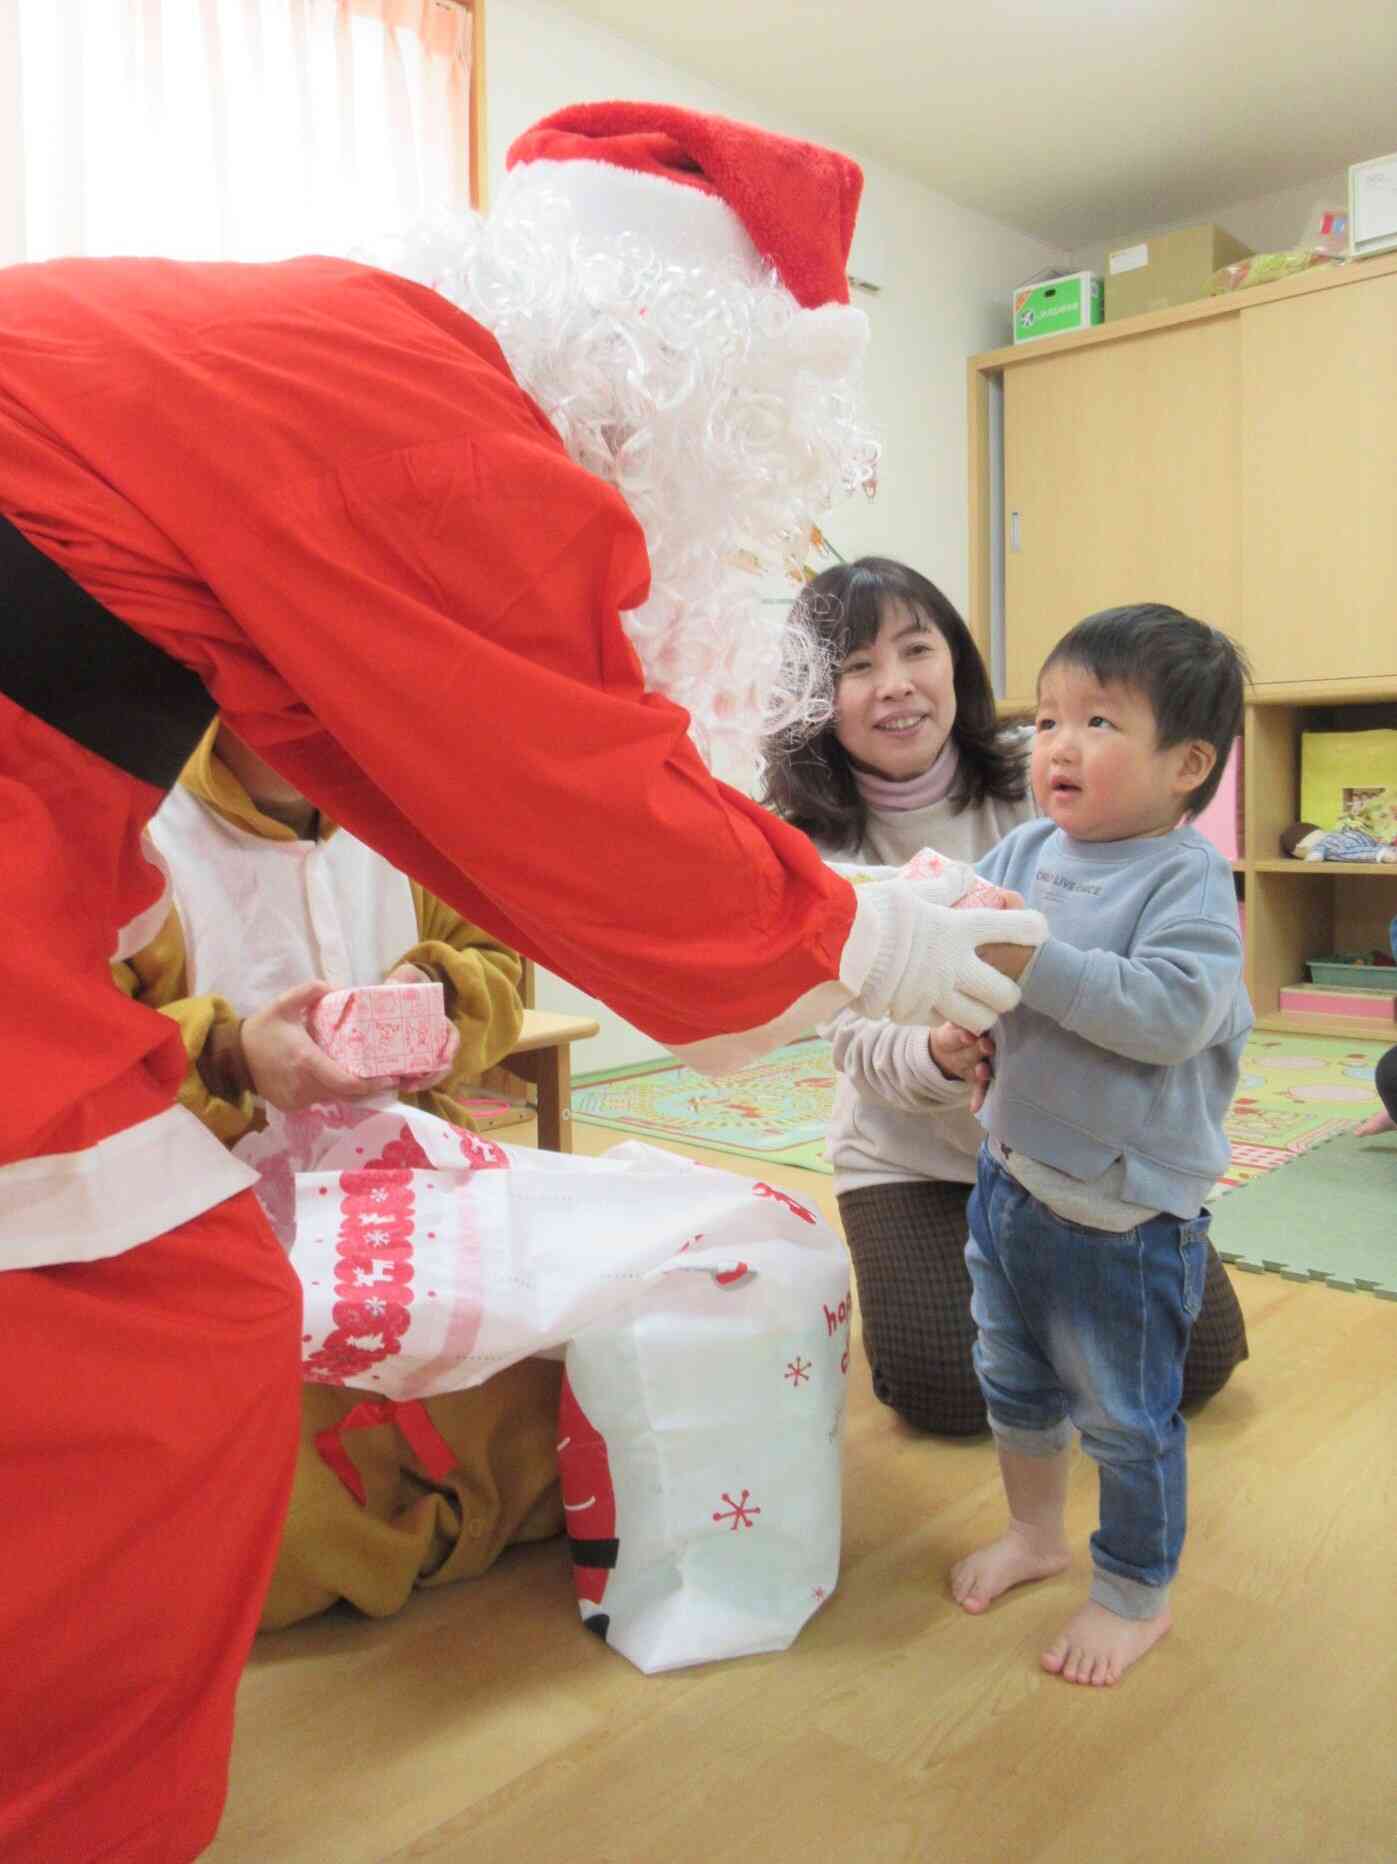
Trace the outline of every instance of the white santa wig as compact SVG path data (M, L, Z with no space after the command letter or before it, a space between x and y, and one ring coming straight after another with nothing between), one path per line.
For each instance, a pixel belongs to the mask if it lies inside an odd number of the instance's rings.
M617 488L643 528L653 574L648 600L621 617L651 686L687 708L699 749L739 779L747 774L762 738L775 731L818 726L828 718L831 684L825 650L772 594L793 560L805 558L811 527L840 498L875 481L878 448L861 409L859 381L868 325L862 313L837 302L804 308L757 252L726 204L709 194L661 183L657 214L652 178L604 168L600 210L592 163L532 162L512 171L490 216L425 222L372 256L377 262L432 287L493 332L518 382L552 420L572 460Z

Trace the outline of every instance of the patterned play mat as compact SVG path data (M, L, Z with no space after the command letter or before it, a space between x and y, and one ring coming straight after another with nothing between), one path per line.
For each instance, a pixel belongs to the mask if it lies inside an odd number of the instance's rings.
M782 1048L730 1077L706 1077L682 1066L661 1064L649 1071L573 1086L573 1118L643 1136L703 1146L767 1162L787 1163L829 1173L831 1169L824 1156L824 1133L833 1097L835 1078L829 1043L814 1037Z
M1225 1126L1232 1146L1232 1165L1216 1187L1214 1198L1296 1158L1325 1141L1351 1131L1355 1124L1380 1108L1374 1085L1374 1066L1388 1044L1288 1035L1262 1030L1254 1032L1247 1046L1237 1092Z
M575 1118L640 1136L668 1139L768 1162L781 1162L829 1173L822 1139L835 1085L829 1044L814 1038L787 1046L732 1076L714 1080L675 1064L574 1086L573 1105ZM1214 1196L1233 1190L1350 1128L1379 1106L1373 1087L1374 1068L1385 1044L1257 1031L1248 1043L1237 1094L1227 1125L1234 1156Z

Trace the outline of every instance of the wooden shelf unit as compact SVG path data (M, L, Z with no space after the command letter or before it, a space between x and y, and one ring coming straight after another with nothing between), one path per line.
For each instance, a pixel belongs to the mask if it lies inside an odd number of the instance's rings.
M1225 629L1248 650L1257 686L1330 684L1345 694L1370 676L1397 676L1397 527L1391 514L1397 452L1397 262L1397 254L1320 269L1275 284L974 356L968 362L970 553L969 625L988 659L995 569L1002 571L1006 693L1029 704L1038 665L1067 627L1095 609L1143 599L1168 601ZM994 395L1002 414L1002 484L992 470Z
M1306 979L1305 961L1335 951L1387 947L1388 923L1397 911L1397 865L1292 862L1281 854L1280 833L1299 818L1300 732L1397 724L1397 340L1397 253L974 357L969 360L970 630L989 661L996 569L1003 601L1005 718L1032 713L1036 670L1057 639L1087 612L1139 599L1168 601L1225 629L1246 649L1253 667L1245 718L1245 842L1234 871L1246 908L1247 981L1260 1026L1381 1040L1386 1026L1363 1018L1290 1018L1279 1011L1279 990ZM996 396L1001 422L1002 485L993 470Z
M1304 862L1280 854L1280 834L1299 818L1301 733L1307 729L1341 729L1358 707L1362 725L1397 724L1397 678L1349 682L1343 699L1336 699L1333 682L1250 690L1246 705L1245 738L1243 881L1246 910L1247 983L1260 1028L1397 1041L1397 1027L1362 1018L1292 1016L1279 1010L1279 990L1307 978L1306 961L1335 951L1388 947L1388 925L1397 911L1397 865Z

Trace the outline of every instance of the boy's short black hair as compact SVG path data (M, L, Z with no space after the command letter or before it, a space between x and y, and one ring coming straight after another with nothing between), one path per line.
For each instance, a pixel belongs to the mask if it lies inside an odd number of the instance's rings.
M1160 750L1199 739L1213 745L1217 757L1210 775L1189 796L1184 815L1192 819L1202 812L1217 791L1231 746L1242 728L1244 689L1251 675L1245 653L1226 634L1169 606L1157 603L1140 603L1104 610L1085 618L1064 636L1044 662L1039 678L1053 666L1066 663L1086 670L1101 684L1128 687L1144 696L1153 711Z

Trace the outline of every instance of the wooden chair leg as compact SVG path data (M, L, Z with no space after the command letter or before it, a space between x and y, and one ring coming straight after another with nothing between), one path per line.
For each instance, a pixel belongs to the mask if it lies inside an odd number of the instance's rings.
M570 1047L563 1043L557 1047L538 1051L539 1070L536 1079L538 1107L538 1143L541 1148L567 1153L572 1152Z
M540 1148L570 1153L572 1149L570 1045L564 1043L515 1054L508 1059L509 1070L536 1089L537 1143Z

